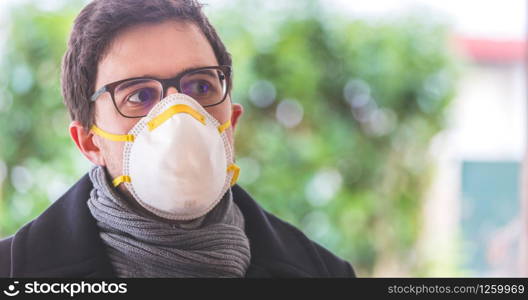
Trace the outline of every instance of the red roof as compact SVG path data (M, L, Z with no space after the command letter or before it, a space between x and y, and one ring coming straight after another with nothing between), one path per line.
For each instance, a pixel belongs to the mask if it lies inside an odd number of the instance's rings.
M526 47L526 41L518 40L506 40L484 39L461 37L457 37L455 40L457 46L467 55L471 58L477 61L482 62L509 63L522 61L527 58Z

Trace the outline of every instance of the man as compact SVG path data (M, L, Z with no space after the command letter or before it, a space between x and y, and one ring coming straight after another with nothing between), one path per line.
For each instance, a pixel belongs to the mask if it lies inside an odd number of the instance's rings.
M62 85L64 100L72 118L69 131L80 152L96 166L40 216L22 228L13 236L0 241L0 275L18 277L286 277L351 277L355 275L351 266L307 238L297 229L266 212L236 183L238 168L234 162L233 134L243 110L241 105L232 103L230 95L232 84L231 58L224 45L202 12L199 4L191 0L95 0L87 5L76 18L63 62Z

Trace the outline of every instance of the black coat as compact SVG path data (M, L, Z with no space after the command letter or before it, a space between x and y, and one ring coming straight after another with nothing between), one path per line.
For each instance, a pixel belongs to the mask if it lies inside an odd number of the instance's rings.
M115 277L112 267L105 252L105 248L99 236L98 227L86 204L93 185L86 174L75 185L38 217L24 226L14 235L0 241L0 277ZM262 209L240 186L236 185L232 188L234 200L245 217L245 231L250 241L251 261L245 277L355 277L354 271L349 263L335 256L327 250L309 239L299 230Z

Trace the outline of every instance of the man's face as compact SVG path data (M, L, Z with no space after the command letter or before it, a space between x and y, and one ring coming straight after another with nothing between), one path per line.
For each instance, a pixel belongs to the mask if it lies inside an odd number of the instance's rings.
M98 71L95 86L96 90L107 84L120 80L135 77L149 76L159 78L167 78L174 77L185 69L207 66L217 66L218 62L208 41L200 30L195 24L175 21L167 21L157 24L149 24L134 26L120 33L111 44L107 53L98 65ZM92 134L82 135L78 129L79 123L73 122L70 128L70 133L78 146L86 157L96 164L106 166L107 170L112 178L122 175L123 151L124 143L111 141ZM114 106L109 93L103 93L95 103L95 124L105 131L116 134L126 134L138 122L140 118L126 118L120 115ZM222 124L231 119L232 127L228 129L227 134L230 142L233 146L233 130L242 111L242 107L237 104L232 104L229 95L226 100L218 105L206 108L206 110ZM177 93L176 87L169 87L167 94Z

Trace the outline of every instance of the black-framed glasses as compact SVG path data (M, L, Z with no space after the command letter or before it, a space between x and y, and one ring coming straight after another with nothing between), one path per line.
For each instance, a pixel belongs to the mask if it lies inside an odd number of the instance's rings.
M215 106L223 102L226 98L229 90L231 71L231 66L212 66L196 68L185 71L172 78L162 79L151 77L138 77L121 80L106 85L97 90L92 96L90 100L94 103L104 92L109 92L115 107L120 114L124 117L131 118L138 118L146 116L153 107L164 98L164 94L169 87L175 87L178 91L191 97L205 107Z

